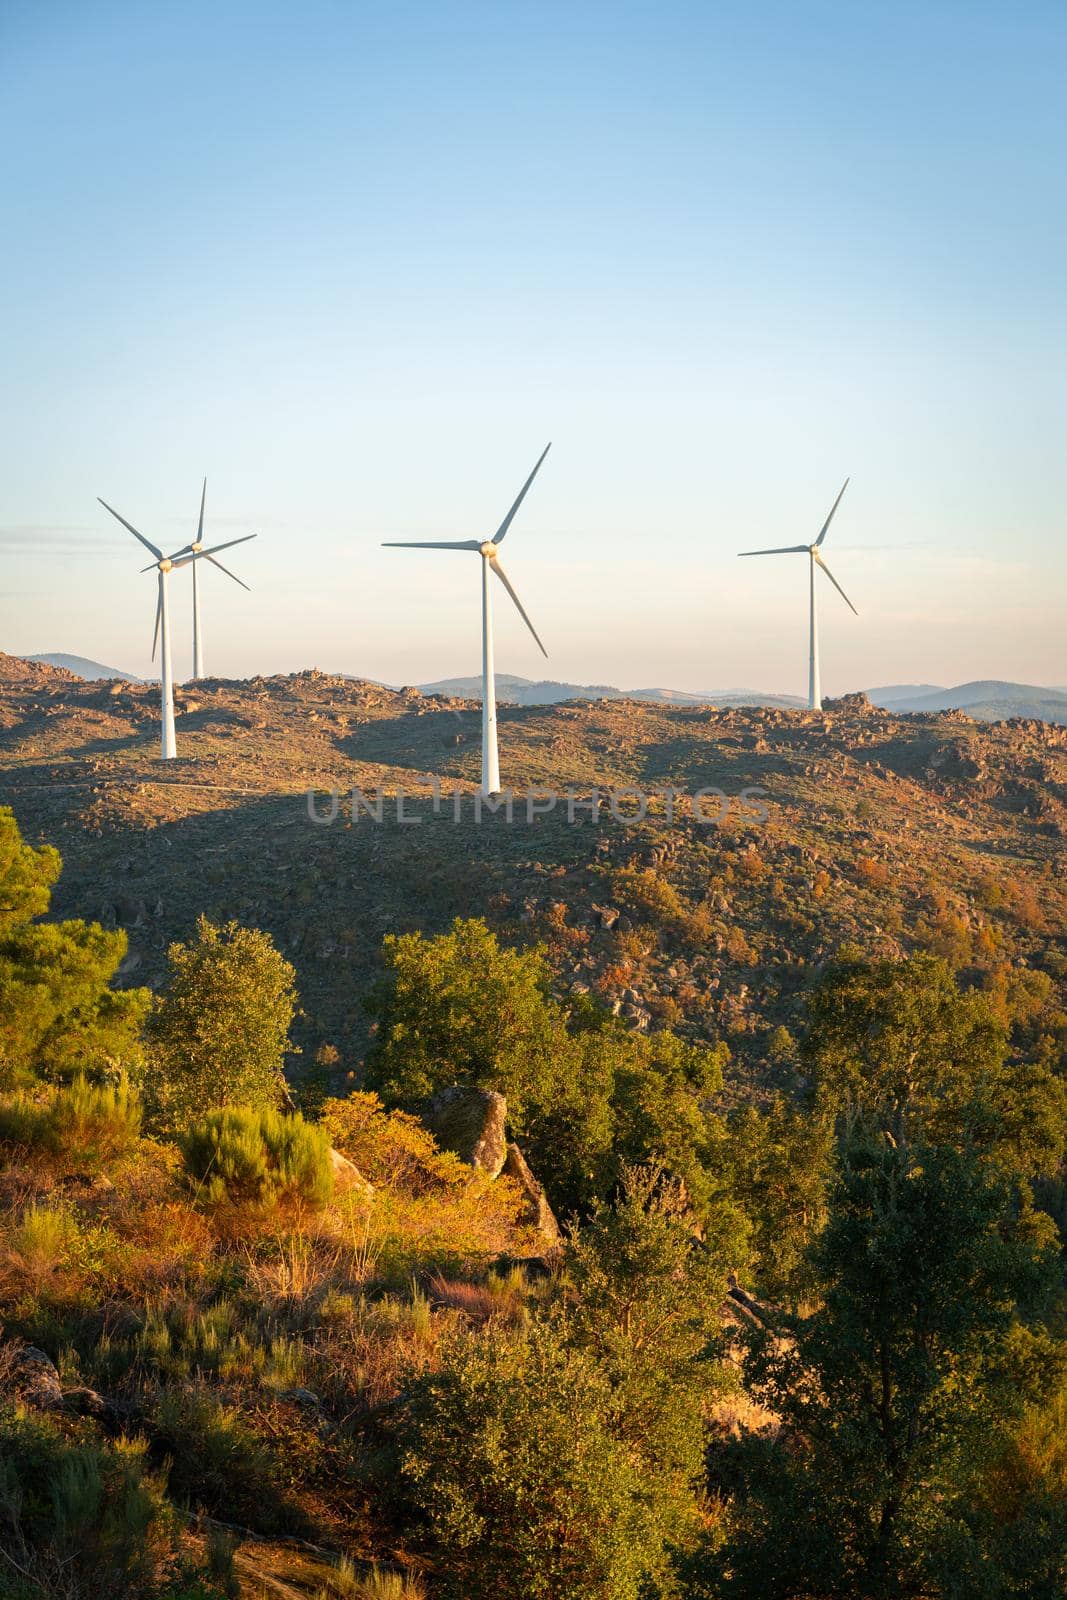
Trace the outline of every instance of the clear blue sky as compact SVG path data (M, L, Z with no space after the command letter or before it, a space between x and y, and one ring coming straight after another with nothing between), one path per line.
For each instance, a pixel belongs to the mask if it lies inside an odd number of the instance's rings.
M499 669L636 686L805 688L805 572L800 558L739 563L736 550L813 536L846 473L853 477L825 550L860 619L824 588L824 687L992 676L1067 684L1067 406L1066 7L1057 3L960 3L592 4L169 4L0 0L0 304L3 310L0 649L73 651L147 673L154 599L134 543L95 503L100 493L163 545L186 542L207 472L209 535L261 534L233 559L252 595L212 572L205 583L208 669L233 674L323 665L404 683L478 667L478 570L474 557L382 551L378 540L491 534L547 438L555 446L509 538L509 571L551 652L547 669L500 591ZM175 667L188 671L188 639L180 634Z

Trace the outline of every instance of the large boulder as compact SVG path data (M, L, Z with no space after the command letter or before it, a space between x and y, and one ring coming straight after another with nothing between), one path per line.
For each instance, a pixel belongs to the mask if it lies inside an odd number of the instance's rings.
M110 1399L85 1386L77 1386L64 1389L56 1366L45 1352L35 1346L27 1345L17 1352L9 1362L9 1382L19 1400L25 1405L36 1410L67 1413L73 1415L96 1418L110 1425L125 1425L134 1415L134 1407L128 1403Z
M23 1403L38 1409L57 1409L63 1406L63 1390L58 1371L50 1357L43 1351L32 1345L25 1345L14 1357L12 1363L12 1375L16 1394Z
M533 1174L518 1146L510 1142L506 1148L506 1157L502 1169L502 1175L515 1183L522 1192L524 1199L522 1219L526 1224L535 1228L548 1249L557 1249L561 1243L561 1234L559 1226L541 1185Z
M374 1187L351 1161L332 1146L329 1150L329 1158L334 1178L334 1188L337 1195L357 1191L369 1200L374 1194Z
M495 1179L504 1167L508 1151L505 1130L507 1111L505 1097L498 1092L464 1085L455 1085L437 1092L422 1119L440 1147L453 1152L466 1163Z

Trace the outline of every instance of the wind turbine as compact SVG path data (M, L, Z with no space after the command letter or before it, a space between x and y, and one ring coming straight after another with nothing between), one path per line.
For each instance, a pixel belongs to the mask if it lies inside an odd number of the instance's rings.
M816 566L821 569L854 613L858 613L822 558L820 550L836 511L850 480L846 478L818 536L812 544L753 551L739 552L742 557L785 553L805 553L809 558L810 628L809 653L809 709L820 710L822 703L821 696L816 597Z
M505 587L543 654L547 659L547 653L499 560L498 549L550 448L550 443L545 448L495 535L491 540L382 542L386 548L426 548L477 552L482 558L482 667L483 689L482 734L482 771L481 792L488 796L500 791L497 732L491 589L488 577L492 571Z
M194 551L190 545L168 558L163 552L99 496L98 501L155 557L153 564L142 571L156 570L158 575L158 595L152 653L154 662L156 647L162 633L161 674L161 755L164 760L173 759L177 754L175 736L172 662L171 657L167 579L171 570L192 564L203 558L210 558L214 553L255 537L250 535L226 543L207 551L201 549Z
M192 572L193 626L193 680L204 678L204 670L198 568L194 561ZM203 556L243 588L249 591L249 586L217 561L211 552L203 550L203 530L206 494L206 477L204 478L198 528L196 540L177 554L190 553ZM246 536L253 539L257 535ZM215 549L227 547L220 546Z

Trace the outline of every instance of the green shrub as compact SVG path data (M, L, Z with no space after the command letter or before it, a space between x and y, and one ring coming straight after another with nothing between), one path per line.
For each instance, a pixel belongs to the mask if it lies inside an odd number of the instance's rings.
M81 1075L73 1083L56 1091L49 1102L16 1095L0 1107L0 1141L46 1152L60 1160L64 1166L99 1167L126 1155L137 1141L141 1118L140 1100L124 1077L116 1084L91 1084Z
M201 1197L215 1204L260 1205L299 1200L310 1205L324 1205L333 1191L333 1175L326 1132L297 1114L285 1115L270 1109L229 1107L213 1111L184 1135L181 1144L187 1176Z
M0 1106L0 1143L30 1149L38 1148L43 1141L42 1134L49 1108L21 1093L6 1099Z
M32 1204L24 1211L21 1221L10 1236L9 1259L12 1265L36 1284L40 1285L48 1281L67 1261L78 1234L76 1223L68 1211L59 1207Z
M160 1401L154 1418L156 1438L170 1455L169 1488L175 1499L192 1507L203 1506L214 1515L265 1532L300 1528L299 1512L285 1505L279 1493L277 1464L268 1447L237 1408L221 1404L200 1386L166 1390Z
M443 1594L477 1600L513 1595L532 1600L632 1600L651 1592L667 1561L662 1538L646 1502L640 1465L613 1429L614 1399L609 1381L590 1354L566 1348L550 1327L536 1325L518 1338L494 1335L465 1338L448 1351L439 1369L419 1374L407 1385L398 1419L399 1491L426 1527Z
M45 1597L97 1595L113 1600L146 1600L146 1596L174 1592L167 1580L185 1576L176 1565L177 1533L159 1482L146 1470L143 1443L124 1441L108 1446L86 1436L79 1427L71 1437L49 1421L6 1408L0 1410L0 1552L6 1558L0 1571L0 1594L35 1600ZM198 1591L206 1597L219 1591L205 1588ZM17 1582L20 1573L28 1578L24 1585Z
M126 1153L136 1141L140 1130L141 1110L140 1100L123 1077L118 1084L91 1085L83 1078L58 1092L51 1109L51 1134L54 1150L89 1163L101 1163L113 1160Z

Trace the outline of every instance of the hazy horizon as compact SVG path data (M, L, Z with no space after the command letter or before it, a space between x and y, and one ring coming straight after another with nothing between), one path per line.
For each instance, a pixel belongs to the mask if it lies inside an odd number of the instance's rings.
M8 329L2 409L8 463L0 489L0 648L15 654L62 650L149 676L154 586L132 538L95 503L99 494L168 549L192 537L205 472L209 540L261 534L231 558L250 595L214 571L205 575L206 672L234 676L318 666L406 684L477 671L479 570L470 556L381 550L380 539L490 535L548 438L554 446L508 538L507 568L550 653L545 663L501 591L497 602L497 670L537 679L693 690L734 685L803 696L807 671L807 568L797 556L738 562L737 550L813 538L846 475L852 477L825 550L859 617L823 582L820 595L824 693L888 683L1067 683L1064 418L1067 324L1062 286L1066 135L1059 109L1067 24L1062 8L903 4L881 13L838 5L409 7L382 12L325 3L162 9L11 3L0 15L0 118L9 232L0 272ZM177 574L172 592L176 675L189 673L188 574Z

